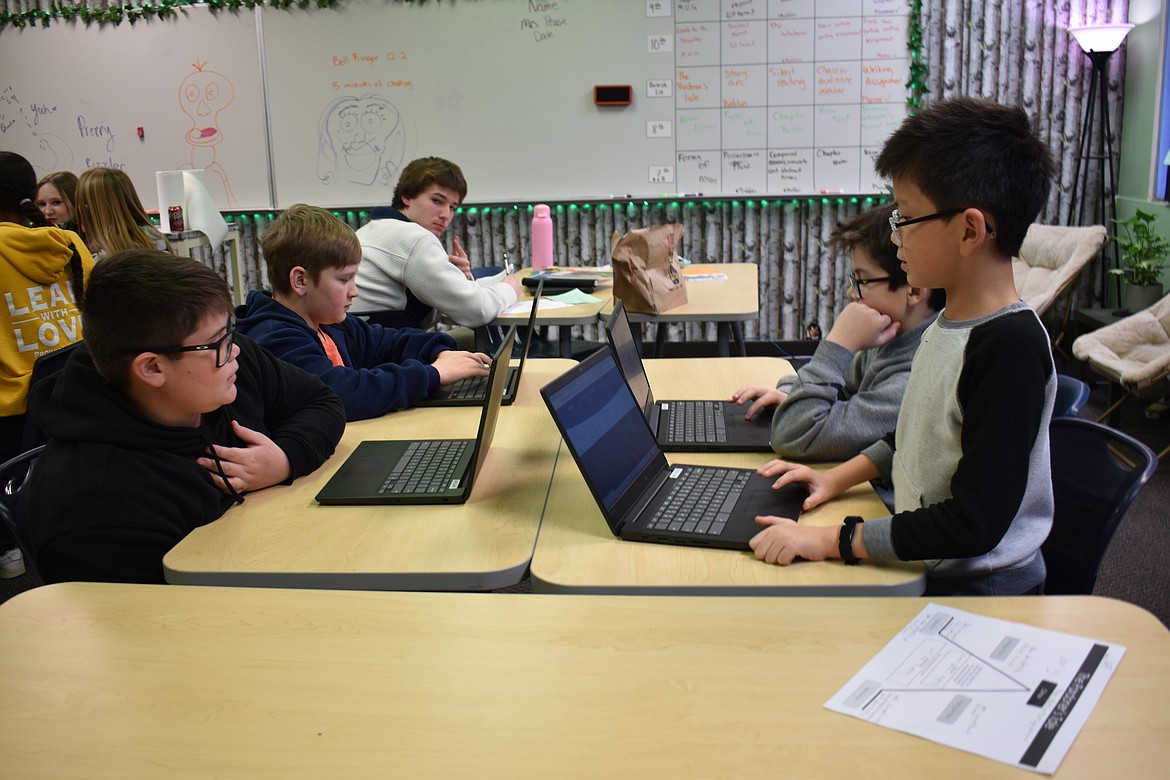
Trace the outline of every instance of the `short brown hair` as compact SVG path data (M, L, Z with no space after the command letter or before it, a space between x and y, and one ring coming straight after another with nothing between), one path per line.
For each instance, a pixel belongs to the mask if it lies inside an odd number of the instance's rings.
M152 249L131 249L117 252L97 263L91 273L85 294L79 302L85 340L97 371L111 384L123 388L129 384L129 366L135 356L151 347L179 345L211 314L222 313L226 318L233 310L227 283L212 269L195 260Z
M360 242L353 230L328 210L313 205L295 204L264 229L260 242L273 291L277 295L291 295L289 275L293 267L302 266L314 282L318 281L321 271L330 268L341 268L359 263L362 255Z
M460 202L465 200L467 192L467 182L459 166L452 162L438 157L427 157L417 159L408 164L399 177L393 197L392 208L399 209L404 207L403 198L415 198L434 183L458 193Z

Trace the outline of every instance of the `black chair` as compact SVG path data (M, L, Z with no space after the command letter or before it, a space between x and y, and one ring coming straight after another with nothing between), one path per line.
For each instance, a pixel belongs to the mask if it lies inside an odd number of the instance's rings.
M42 355L36 359L30 377L30 388L43 379L59 372L65 365L69 357L82 342L78 341L72 344ZM21 448L25 452L48 443L48 438L41 428L32 421L31 416L26 415Z
M26 571L39 580L39 575L36 570L34 557L22 524L18 520L18 496L44 446L42 445L27 451L0 465L0 518L13 535L23 554Z
M1050 427L1052 476L1055 505L1053 528L1041 548L1048 571L1044 589L1046 594L1091 594L1101 561L1111 538L1128 508L1157 468L1157 458L1150 448L1130 436L1093 421L1076 418L1054 418Z
M1088 384L1074 377L1061 374L1057 376L1057 391L1053 413L1053 417L1076 417L1088 401L1091 390Z

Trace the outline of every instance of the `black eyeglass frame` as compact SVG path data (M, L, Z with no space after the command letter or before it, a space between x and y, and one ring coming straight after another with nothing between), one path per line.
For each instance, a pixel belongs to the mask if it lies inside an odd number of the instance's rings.
M221 368L231 360L231 349L234 344L235 326L234 317L229 315L224 335L210 343L194 345L158 347L146 347L123 350L128 354L140 354L146 352L151 352L161 354L169 354L215 350L216 368Z
M895 245L900 246L899 230L904 227L918 223L943 218L947 218L966 211L966 207L942 211L917 218L902 219L900 212L896 207L888 218L891 234L891 240ZM987 224L987 234L994 238L996 235L995 230Z
M858 301L863 299L863 290L866 285L877 283L890 282L897 280L892 276L880 277L865 279L859 277L856 272L854 272L846 277L849 290L856 293Z

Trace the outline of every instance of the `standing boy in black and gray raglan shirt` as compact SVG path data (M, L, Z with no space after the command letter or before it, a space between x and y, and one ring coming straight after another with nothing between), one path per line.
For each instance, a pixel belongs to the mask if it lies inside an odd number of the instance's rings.
M778 477L777 485L803 481L811 487L805 508L815 507L862 481L888 474L895 485L896 514L862 523L850 517L839 527L802 526L784 518L757 517L764 529L751 542L758 559L786 565L795 559L925 560L928 567L927 595L963 594L1014 595L1040 592L1046 573L1040 548L1051 527L1053 510L1048 431L1057 382L1047 334L1033 311L1018 299L1010 262L1046 201L1053 172L1051 157L1023 110L980 99L960 98L937 103L907 119L886 143L875 164L879 174L892 179L897 211L892 218L892 237L912 285L946 289L947 307L925 334L914 361L896 432L856 457L824 473L780 460L762 466L760 473Z

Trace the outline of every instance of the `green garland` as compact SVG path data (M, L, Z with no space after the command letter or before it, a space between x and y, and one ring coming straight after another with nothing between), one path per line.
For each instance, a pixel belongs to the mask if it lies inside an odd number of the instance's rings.
M907 84L910 90L907 100L911 113L923 105L923 95L929 91L926 82L929 71L928 67L922 62L922 53L924 32L921 23L922 4L921 0L912 0L909 21L908 47L910 52L910 67L909 80Z
M91 8L84 4L66 5L54 2L46 9L34 9L18 13L0 13L0 31L9 26L19 28L40 26L47 27L54 21L70 22L77 20L85 24L118 25L125 21L132 25L142 20L174 18L186 7L198 4L196 0L158 0L158 2L139 4L116 4L103 8ZM206 0L205 4L215 12L224 10L232 12L264 6L279 8L328 8L337 5L341 0ZM426 2L426 0L395 0L399 2Z

